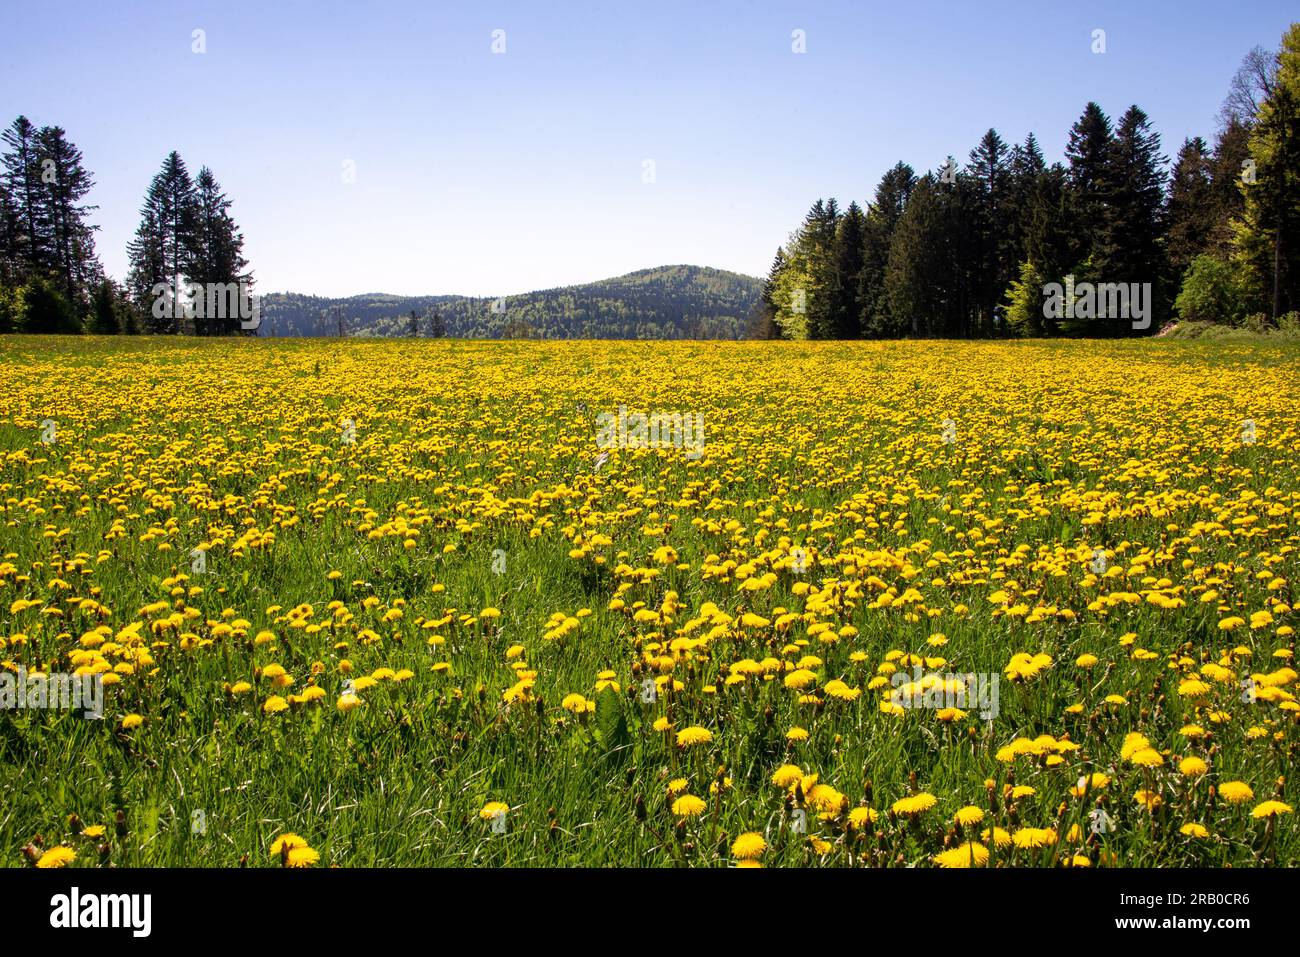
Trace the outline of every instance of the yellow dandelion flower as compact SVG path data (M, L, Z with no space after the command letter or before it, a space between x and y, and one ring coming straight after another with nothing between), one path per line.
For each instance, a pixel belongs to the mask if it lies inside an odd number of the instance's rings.
M1187 777L1198 777L1205 774L1208 770L1208 764L1202 759L1195 756L1189 756L1182 759L1179 763L1179 773Z
M1256 806L1252 811L1252 817L1259 819L1263 819L1293 813L1293 808L1289 805L1277 800L1267 800Z
M988 862L989 852L986 846L972 841L968 841L934 856L933 860L940 868L966 868L983 866Z
M900 816L911 817L924 813L935 806L937 799L932 795L926 792L919 793L902 798L893 803L891 810Z
M707 803L702 799L692 795L685 794L675 800L672 805L672 812L675 816L686 818L700 816L707 808Z
M1234 780L1223 783L1218 788L1219 797L1232 804L1239 804L1254 799L1253 788L1241 781Z
M37 861L36 867L44 869L62 868L76 860L76 852L71 848L59 845L44 852Z
M733 841L731 850L733 857L743 860L753 860L763 855L767 849L767 845L763 836L757 832L743 832Z
M676 740L679 747L691 747L710 743L713 739L712 733L707 729L700 726L690 726L679 731L676 736Z

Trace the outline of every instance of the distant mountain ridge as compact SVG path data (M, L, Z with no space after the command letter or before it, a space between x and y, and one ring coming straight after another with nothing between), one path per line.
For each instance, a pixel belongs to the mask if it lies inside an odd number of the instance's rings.
M478 298L449 295L401 296L379 293L333 298L291 293L273 293L262 296L260 336L338 336L341 328L351 336L391 337L412 335L410 313L416 312L419 337L441 334L466 338L739 339L747 335L763 286L762 279L724 270L688 265L673 265L641 270L605 280L496 298Z

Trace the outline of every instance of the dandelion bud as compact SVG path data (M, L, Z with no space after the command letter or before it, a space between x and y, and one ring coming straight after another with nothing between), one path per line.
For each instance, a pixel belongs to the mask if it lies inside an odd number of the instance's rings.
M114 818L115 824L115 832L119 838L125 838L129 832L129 830L125 814L123 810L119 809L115 812Z
M639 794L635 797L634 806L634 816L638 822L645 822L647 813L643 796Z
M68 825L74 834L80 834L84 828L83 823L77 814L74 812L68 816Z

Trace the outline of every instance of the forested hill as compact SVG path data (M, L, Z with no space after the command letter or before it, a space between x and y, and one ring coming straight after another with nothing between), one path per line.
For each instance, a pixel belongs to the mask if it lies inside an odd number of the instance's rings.
M291 293L274 293L263 296L260 336L338 336L341 330L352 336L448 336L472 338L735 339L746 336L762 289L761 279L722 270L688 265L674 265L638 271L619 277L581 285L549 289L495 299L454 296L400 296L376 293L336 299Z

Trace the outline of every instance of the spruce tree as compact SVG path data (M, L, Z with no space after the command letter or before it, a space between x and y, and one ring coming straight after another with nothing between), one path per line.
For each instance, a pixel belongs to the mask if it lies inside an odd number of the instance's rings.
M1017 264L1016 268L1029 257L1027 249L1030 223L1041 178L1046 174L1046 163L1036 138L1032 132L1027 135L1025 143L1012 146L1008 162L1008 197L1007 228L1010 251Z
M1209 245L1209 253L1226 260L1231 252L1234 232L1232 222L1243 218L1245 209L1244 189L1247 177L1256 178L1249 152L1250 125L1232 121L1222 128L1216 137L1210 169L1212 202L1215 222Z
M17 253L17 212L5 177L0 174L0 286L17 285L20 268Z
M191 330L189 322L183 318L180 303L173 302L171 308L155 310L155 287L165 283L178 298L196 260L196 225L199 209L195 187L179 154L173 150L166 158L160 171L152 180L141 211L141 223L129 248L131 267L129 283L133 297L144 312L147 329L155 333L172 333Z
M830 294L831 315L830 320L831 337L838 339L859 338L861 307L859 296L860 282L864 259L865 217L856 202L851 202L837 225L834 243L834 271Z
M40 273L53 266L53 256L48 234L44 232L41 211L42 192L40 178L38 130L25 116L20 115L0 136L6 149L0 159L3 163L3 176L12 225L10 258L17 264L18 279L22 279L33 273Z
M189 246L188 277L191 282L202 284L240 285L245 292L251 291L252 278L242 253L244 240L229 211L232 204L208 167L203 166L194 182L194 212L192 237L181 245ZM241 333L241 317L230 314L223 317L203 315L198 319L196 331L198 335L231 335Z
M811 283L806 292L807 335L811 339L827 339L835 337L832 300L835 284L835 238L840 214L836 200L832 198L826 201L818 199L805 218L799 241L800 251L806 263Z
M894 232L917 182L912 166L899 162L882 176L865 217L863 265L859 282L860 324L863 337L880 338L902 335L905 330L892 317L885 279Z
M973 194L968 223L969 243L961 252L970 262L970 292L975 315L974 333L987 335L993 331L993 316L1003 291L1015 277L1019 264L1011 227L1012 199L1008 148L995 129L989 129L969 156L968 182Z
M104 278L95 286L91 296L90 311L86 326L86 332L96 335L117 335L126 331L128 324L124 307L124 291L110 278Z
M957 281L950 246L952 239L947 192L951 184L942 184L933 174L927 173L912 188L904 211L893 232L884 280L884 289L889 301L891 333L926 338L947 333L954 313Z
M1062 164L1054 163L1038 176L1031 199L1028 215L1024 222L1024 258L1035 263L1046 281L1059 281L1071 268L1077 247L1078 225L1068 183L1068 172Z
M1162 245L1167 157L1162 156L1159 135L1153 130L1146 114L1134 104L1125 113L1116 127L1111 156L1111 186L1107 244L1109 256L1105 263L1103 281L1150 285L1152 297L1150 304L1153 318L1167 313L1164 278L1166 273ZM1106 319L1110 335L1128 335L1134 332L1131 317L1111 316ZM1154 332L1157 324L1154 320L1145 332Z
M1091 261L1101 270L1110 260L1113 252L1107 247L1112 231L1110 227L1110 204L1114 189L1112 180L1114 139L1110 120L1096 102L1089 102L1080 118L1071 128L1065 153L1068 164L1069 201L1078 236L1071 255L1076 264Z
M90 174L85 168L81 151L67 139L63 128L47 126L38 131L36 138L41 172L38 217L40 230L49 243L50 265L65 298L80 314L88 311L90 290L102 277L102 269L95 254L94 233L97 228L88 222L88 214L99 207L80 204L94 184Z
M750 332L752 338L770 339L785 338L784 333L780 325L776 322L777 308L775 296L779 279L786 266L784 250L778 247L772 264L763 284Z
M1208 146L1200 136L1186 139L1177 155L1171 177L1166 214L1167 227L1166 250L1172 274L1175 278L1180 277L1196 256L1206 251L1212 241L1218 213L1215 207L1212 178L1212 159Z

